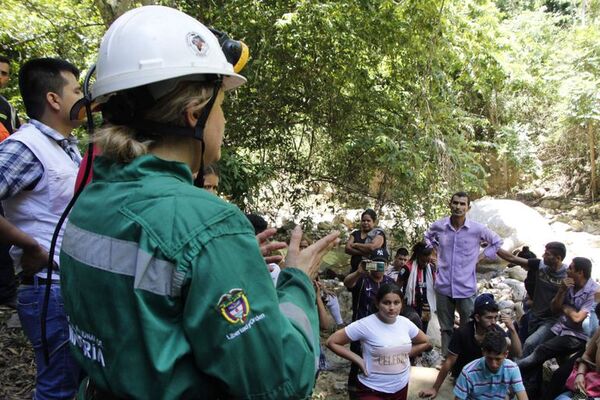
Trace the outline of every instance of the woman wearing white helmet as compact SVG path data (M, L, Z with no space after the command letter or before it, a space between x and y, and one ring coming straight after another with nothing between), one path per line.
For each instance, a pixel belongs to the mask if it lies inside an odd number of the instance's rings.
M225 90L235 88L245 81L227 60L218 39L201 23L174 9L150 5L125 13L111 26L102 41L97 66L97 80L92 91L93 99L101 103L107 126L100 131L95 140L104 153L94 161L94 180L82 193L70 215L61 250L61 268L65 307L69 317L71 343L76 357L90 377L82 384L79 399L181 399L250 398L271 399L304 398L311 394L319 352L318 323L311 277L316 273L322 255L336 240L336 232L300 252L301 230L294 230L288 253L285 267L274 289L251 226L240 210L210 193L192 186L192 174L219 158L224 125L221 107Z

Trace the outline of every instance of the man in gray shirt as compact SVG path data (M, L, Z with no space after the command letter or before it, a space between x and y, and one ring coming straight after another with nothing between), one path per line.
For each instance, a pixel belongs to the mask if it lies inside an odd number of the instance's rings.
M551 308L550 304L558 291L564 278L567 276L567 267L563 262L566 255L566 248L564 244L560 242L549 242L545 247L543 259L527 259L515 256L509 252L502 249L498 251L498 256L511 263L519 265L529 271L535 271L535 284L531 314L528 327L528 336L523 345L523 357L530 355L540 344L544 342L552 336L551 328L557 320L558 316Z

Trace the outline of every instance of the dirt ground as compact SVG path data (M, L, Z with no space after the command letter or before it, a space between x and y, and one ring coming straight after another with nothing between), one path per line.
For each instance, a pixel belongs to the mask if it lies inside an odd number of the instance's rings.
M349 362L339 357L326 349L326 354L330 370L321 372L316 383L313 400L347 400L348 396L346 388L347 377L349 369ZM409 387L408 400L415 400L419 399L418 392L423 389L431 387L437 376L438 370L434 368L416 367L411 367L411 373L409 383ZM450 400L454 399L453 392L453 384L450 379L446 379L441 388L436 399L443 400Z
M22 332L21 328L11 328L7 327L7 323L14 314L16 319L16 311L0 305L0 400L23 400L31 398L31 392L34 387L35 377L35 368L33 352L31 347L27 339Z
M20 327L10 328L6 325L11 318L17 318L16 311L0 305L0 400L23 400L31 398L31 393L34 388L35 378L35 366L33 352L31 346ZM319 377L313 398L321 400L336 400L347 399L346 387L346 379L349 368L348 363L334 354L328 352L329 363L331 370L322 372Z

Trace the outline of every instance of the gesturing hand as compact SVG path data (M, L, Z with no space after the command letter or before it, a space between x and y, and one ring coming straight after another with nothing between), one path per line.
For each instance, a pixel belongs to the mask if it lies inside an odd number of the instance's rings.
M276 233L277 229L275 228L269 228L255 236L257 240L262 256L263 255L264 259L267 264L272 263L279 263L284 257L280 255L271 255L272 252L278 250L286 248L287 244L283 242L272 241L268 240Z
M285 263L285 267L296 267L304 272L312 279L316 276L323 256L335 245L339 242L339 232L335 231L317 241L308 247L300 251L299 247L302 236L302 229L297 225L292 232Z

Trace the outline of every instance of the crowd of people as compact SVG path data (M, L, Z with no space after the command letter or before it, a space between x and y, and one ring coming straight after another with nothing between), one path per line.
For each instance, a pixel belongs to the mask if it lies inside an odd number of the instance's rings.
M347 386L351 399L407 399L411 364L433 347L427 333L433 318L439 321L443 360L431 388L420 391L419 398L436 398L443 382L452 375L455 399L595 398L600 392L600 335L589 322L600 288L591 277L592 262L577 256L566 266L566 246L559 242L548 242L541 260L525 250L516 255L502 249L502 238L483 225L467 218L471 200L466 192L456 192L449 201L450 215L432 223L421 241L396 250L390 263L389 241L371 208L361 214L360 229L351 232L344 249L351 261L342 283L352 296L351 321L344 321L337 296L318 280L322 256L339 242L337 231L313 242L298 227L292 231L288 244L272 240L276 231L259 215L244 213L218 196L218 169L225 119L221 106L226 93L246 83L240 72L249 56L243 45L173 8L147 5L128 12L116 20L102 39L96 67L96 80L90 93L79 85L79 68L56 57L31 59L19 67L19 88L29 121L22 125L13 107L0 95L0 198L4 213L0 218L0 303L16 309L24 332L34 349L36 369L35 399L206 399L226 398L297 399L310 397L324 352L318 332L333 327L326 346L351 363ZM526 315L518 321L500 312L495 298L490 293L477 293L476 265L484 258L499 258L528 270ZM82 181L83 160L72 131L82 124L77 107L101 108L104 123L93 139L93 180ZM546 386L541 379L542 363L555 357L561 365ZM85 186L61 231L54 232L78 186ZM11 60L0 56L0 89L8 83ZM57 252L49 260L54 235Z
M371 374L378 372L370 347L364 348L366 342L377 338L359 335L354 330L354 324L361 326L375 314L382 322L385 308L380 301L390 284L396 287L402 304L397 310L398 320L402 320L411 339L416 332L427 332L428 323L433 316L439 320L443 360L431 388L419 391L420 398L436 398L443 383L451 373L456 399L510 398L553 399L559 396L578 396L578 390L593 399L594 388L585 386L584 374L596 373L594 343L598 341L596 334L590 338L597 326L590 326L591 316L600 295L600 286L591 278L592 262L584 257L574 257L569 265L565 264L566 246L559 242L548 242L541 260L526 247L515 255L501 248L502 240L486 227L465 217L471 205L468 193L456 192L450 200L450 216L433 223L424 235L424 240L415 244L411 253L404 247L398 248L391 264L387 266L385 231L376 227L376 216L371 209L362 214L361 229L353 232L346 248L347 253L354 256L355 242L374 243L373 237L380 237L381 248L372 250L371 256L363 255L356 268L352 265L343 283L352 294L352 323L329 339L328 344L333 351L352 362L348 383L349 397L364 399L379 398L404 399L406 388L390 387L371 378ZM477 292L475 266L484 258L494 259L498 256L508 262L509 267L519 265L528 272L525 282L527 296L524 300L526 313L517 321L512 314L501 313L493 294ZM545 386L542 380L542 364L553 357L561 365ZM409 360L420 352L406 347L404 353ZM577 385L571 384L572 393L562 393L569 377ZM380 259L383 265L372 268L367 267ZM342 350L340 346L350 342L350 351ZM391 347L390 351L398 351L390 343L379 347ZM585 350L587 355L585 361L581 358ZM420 349L413 340L412 348Z

